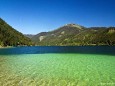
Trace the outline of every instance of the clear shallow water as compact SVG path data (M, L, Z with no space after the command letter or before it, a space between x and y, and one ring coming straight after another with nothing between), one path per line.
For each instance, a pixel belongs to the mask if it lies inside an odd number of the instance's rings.
M114 86L115 84L115 55L110 53L108 55L106 54L98 53L100 54L95 53L97 54L82 53L84 50L80 49L83 51L80 53L79 52L73 53L69 52L61 53L57 52L40 54L41 53L36 53L32 54L32 53L27 54L7 53L7 55L3 54L3 52L12 52L8 50L10 49L1 49L2 54L0 56L0 86L104 86ZM114 47L113 49L111 48L112 53L114 51ZM51 47L53 48L55 52L55 48ZM102 52L103 50L104 49L100 50ZM49 47L49 51L51 51L50 49ZM92 48L90 48L90 52ZM30 52L34 52L36 51L32 51ZM38 48L37 46L36 50Z

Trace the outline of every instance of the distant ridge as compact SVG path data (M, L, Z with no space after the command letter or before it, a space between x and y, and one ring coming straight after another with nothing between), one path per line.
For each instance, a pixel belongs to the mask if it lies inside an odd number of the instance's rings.
M31 34L25 34L23 35L29 38L31 38L35 35Z
M83 26L76 24L72 24L74 23L67 24L56 29L52 31L46 32L42 32L35 35L27 34L24 35L13 28L9 25L2 19L0 17L0 47L3 46L28 46L33 44L41 46L76 46L93 45L115 45L115 27L91 27L87 28Z
M87 28L83 26L76 24L74 24L70 23L72 24L67 24L63 26L59 27L59 28L49 32L43 32L39 33L31 38L32 40L35 44L45 46L43 45L48 46L74 46L89 45L115 45L115 27L93 27Z

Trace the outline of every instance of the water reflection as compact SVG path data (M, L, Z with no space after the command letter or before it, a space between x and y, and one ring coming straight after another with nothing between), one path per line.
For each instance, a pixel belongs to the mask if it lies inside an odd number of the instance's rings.
M0 54L2 55L17 54L37 54L52 53L73 53L88 54L102 54L111 55L115 55L115 46L35 46L33 47L22 47L10 48L0 49Z

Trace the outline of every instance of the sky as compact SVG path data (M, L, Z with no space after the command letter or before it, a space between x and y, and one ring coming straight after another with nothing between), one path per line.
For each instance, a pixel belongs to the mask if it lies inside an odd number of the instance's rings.
M66 24L73 23L81 25L87 27L97 27L101 26L106 27L115 26L115 0L0 0L0 18L1 18L7 22L7 23L20 32L21 32L24 34L36 34L42 32L50 31L58 28Z

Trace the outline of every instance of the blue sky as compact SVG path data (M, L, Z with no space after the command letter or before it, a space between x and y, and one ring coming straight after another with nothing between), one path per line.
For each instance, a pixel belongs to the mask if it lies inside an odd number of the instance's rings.
M115 0L0 0L0 17L17 30L25 34L36 34L40 32L49 31L56 29L61 26L70 23L74 23L88 27L99 26L104 26L108 27L111 26L115 26Z

